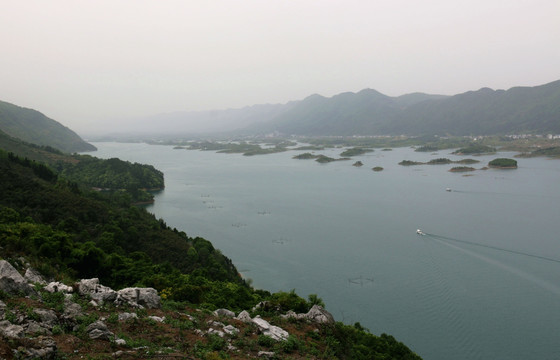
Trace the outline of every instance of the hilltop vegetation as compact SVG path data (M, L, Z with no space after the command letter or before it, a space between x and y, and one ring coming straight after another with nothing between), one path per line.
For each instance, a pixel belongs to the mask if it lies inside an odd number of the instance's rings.
M75 132L35 110L20 107L6 102L0 101L0 130L9 135L33 144L52 147L67 153L90 151L95 150L95 147L81 139Z
M35 163L42 163L57 175L61 176L68 181L78 184L83 187L103 189L111 192L127 190L126 196L133 202L143 202L150 201L154 198L147 190L164 188L164 179L163 174L152 166L128 162L117 159L102 160L88 155L81 155L77 154L69 155L48 146L40 146L28 143L9 136L0 131L0 149L4 149L13 154L20 154L21 158L28 162Z

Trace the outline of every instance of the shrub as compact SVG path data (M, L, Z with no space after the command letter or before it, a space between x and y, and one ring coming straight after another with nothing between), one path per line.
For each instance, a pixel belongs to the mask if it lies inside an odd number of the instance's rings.
M268 336L264 335L259 335L257 342L260 346L267 347L272 347L276 342L275 340Z

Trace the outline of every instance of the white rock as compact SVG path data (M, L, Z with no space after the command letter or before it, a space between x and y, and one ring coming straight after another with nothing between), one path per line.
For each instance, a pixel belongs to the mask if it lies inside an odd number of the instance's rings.
M139 288L127 288L117 291L118 296L117 303L124 302L128 303L132 305L136 304L144 306L148 308L161 308L161 299L156 290L152 288Z
M24 275L24 279L28 282L31 283L35 283L43 285L46 285L47 283L39 272L34 269L28 267Z
M252 319L247 311L243 310L243 311L239 313L239 315L234 319L236 319L245 323L249 323L253 320Z
M233 318L235 317L235 313L234 312L227 309L218 309L213 312L213 314L216 316L221 316Z
M320 306L318 305L314 305L305 316L305 318L306 318L313 322L320 323L332 324L335 322L333 317L330 313Z
M78 290L80 294L84 295L88 295L94 300L99 303L111 302L116 300L117 296L117 292L106 286L101 285L98 278L94 278L90 279L82 279L78 284Z
M110 332L106 325L101 321L95 321L95 322L89 325L86 329L86 331L91 339L100 339L109 340L113 338L114 338L114 333Z
M47 309L43 309L37 308L38 309L33 309L34 313L38 315L41 321L43 326L47 326L50 330L56 323L57 325L58 319L56 313L52 310Z
M211 326L218 327L223 327L226 325L222 323L214 320L209 320L208 322L207 320L207 324Z
M152 320L157 322L162 323L165 321L165 317L152 316L148 316L148 318Z
M276 326L272 325L265 320L257 316L252 321L258 328L262 334L271 338L278 341L284 341L288 339L289 333L281 328Z
M271 358L275 356L275 354L274 352L260 351L259 351L257 355L258 357L262 357Z
M33 336L39 334L44 335L51 334L49 330L50 329L45 328L35 321L29 321L25 326L25 333L28 335Z
M69 293L73 293L73 288L64 284L60 282L49 282L44 288L44 290L49 292L52 293L58 292Z
M210 328L207 332L207 334L212 335L210 334L218 335L218 336L223 338L225 335L225 333L219 330L216 330L212 328Z
M234 335L239 333L241 331L235 327L231 325L228 325L223 328L223 330L224 332L230 335Z
M138 317L136 313L131 313L125 312L123 313L119 313L118 316L118 320L121 321L126 321L130 319L138 319Z
M0 290L5 292L9 294L17 294L22 293L26 295L37 295L37 293L27 282L24 278L10 263L5 260L0 260Z
M9 322L10 321L5 320L4 321L0 321L0 334L8 338L19 338L23 337L24 333L24 329L22 326L18 325L14 325Z

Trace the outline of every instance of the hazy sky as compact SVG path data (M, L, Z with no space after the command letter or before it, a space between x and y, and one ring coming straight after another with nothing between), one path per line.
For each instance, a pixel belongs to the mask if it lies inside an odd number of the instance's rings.
M519 85L534 86L560 79L560 0L313 0L242 0L238 1L186 0L48 0L0 0L0 100L36 109L78 131L90 128L98 121L182 110L199 110L233 108L262 103L283 103L317 93L326 96L369 88L394 96L417 91L450 95L484 87L504 89Z

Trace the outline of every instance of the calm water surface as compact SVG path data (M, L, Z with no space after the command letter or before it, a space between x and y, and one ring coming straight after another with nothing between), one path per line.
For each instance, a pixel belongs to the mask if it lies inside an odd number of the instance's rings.
M92 155L104 158L115 157L131 161L151 164L165 173L166 187L147 210L189 235L207 238L233 260L244 277L253 279L254 286L272 291L294 289L304 297L312 293L319 294L336 319L351 324L358 321L376 334L385 333L393 335L426 359L560 359L560 161L542 158L518 159L519 169L477 171L466 175L447 172L453 165L398 166L402 159L425 161L441 156L456 160L463 158L442 150L438 154L418 153L408 148L374 152L345 161L324 164L291 158L302 151L247 157L237 154L176 150L171 147L140 144L95 143L99 150ZM514 154L502 153L497 156L475 157L482 162L473 166L479 169L495 157L510 157ZM337 158L341 148L318 152ZM360 169L350 165L358 159L365 164ZM416 236L416 228L421 228L428 235ZM383 172L372 172L373 166L383 166Z

